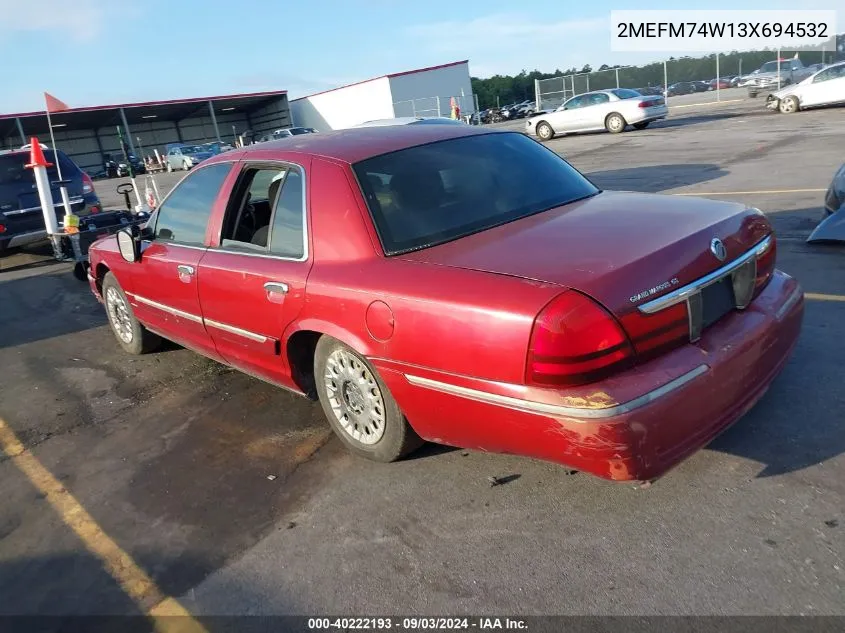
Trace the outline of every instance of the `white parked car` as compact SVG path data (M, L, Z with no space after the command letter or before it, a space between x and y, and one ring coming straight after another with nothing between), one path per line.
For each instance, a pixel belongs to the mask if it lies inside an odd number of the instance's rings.
M612 133L621 133L630 125L637 129L643 129L652 121L665 118L669 113L664 97L651 95L645 96L635 90L625 89L609 89L586 93L570 98L554 111L540 113L528 119L526 123L526 132L535 135L543 140L548 140L559 134L600 130L605 129Z
M826 67L800 82L769 94L767 101L767 108L786 114L793 113L806 108L839 104L845 104L845 62L839 62Z

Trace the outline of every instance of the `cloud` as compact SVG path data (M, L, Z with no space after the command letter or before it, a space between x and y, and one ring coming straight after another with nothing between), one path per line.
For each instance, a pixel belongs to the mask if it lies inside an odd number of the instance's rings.
M432 52L469 58L473 76L489 76L497 73L518 72L524 68L565 66L569 63L587 63L588 59L577 60L595 51L597 39L606 46L604 36L609 40L610 16L583 19L550 21L521 14L502 13L484 16L464 21L453 20L411 26L406 31L407 36ZM581 48L578 44L579 40L587 45Z
M0 0L0 37L8 34L50 31L61 32L77 42L91 41L103 32L108 22L118 14L123 17L137 14L137 9L129 2L111 2L107 0L43 0L37 1L15 0Z

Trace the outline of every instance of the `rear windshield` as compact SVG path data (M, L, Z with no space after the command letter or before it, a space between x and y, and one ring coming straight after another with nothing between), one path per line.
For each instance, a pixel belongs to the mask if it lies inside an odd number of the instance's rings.
M386 254L393 255L446 242L595 194L599 190L560 157L537 142L520 133L496 133L452 139L410 148L368 159L353 165Z
M630 89L614 89L610 91L620 99L629 99L638 97L643 96L640 92Z
M35 180L31 169L26 169L25 165L29 163L30 155L28 151L6 154L0 154L0 185L27 184L34 184ZM62 175L66 180L78 176L79 168L62 153L58 153L58 158L61 163ZM56 166L56 153L52 150L44 150L44 155L47 162L54 164L47 169L49 181L53 182L58 180L58 172Z

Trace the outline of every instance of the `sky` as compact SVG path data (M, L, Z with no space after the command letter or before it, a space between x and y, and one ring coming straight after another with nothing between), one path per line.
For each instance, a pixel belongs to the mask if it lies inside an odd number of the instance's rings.
M795 0L737 0L733 3L652 1L646 5L640 0L535 0L525 3L498 0L443 2L411 0L310 0L291 3L277 0L0 0L0 57L1 63L0 114L44 110L42 93L46 90L72 107L286 89L292 98L385 74L468 59L472 76L484 77L536 69L551 72L558 68L642 63L663 59L664 53L611 53L609 22L611 9L796 9ZM837 0L802 0L800 8L835 9Z

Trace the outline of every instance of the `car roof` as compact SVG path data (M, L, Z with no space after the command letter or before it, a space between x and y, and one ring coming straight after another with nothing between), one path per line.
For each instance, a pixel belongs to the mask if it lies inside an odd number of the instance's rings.
M300 135L249 146L243 148L242 158L249 159L252 154L259 154L258 158L267 158L274 152L279 154L294 153L325 157L349 163L354 163L376 156L424 144L457 138L487 134L508 133L521 133L511 130L494 130L467 125L392 125L354 128L313 134Z

